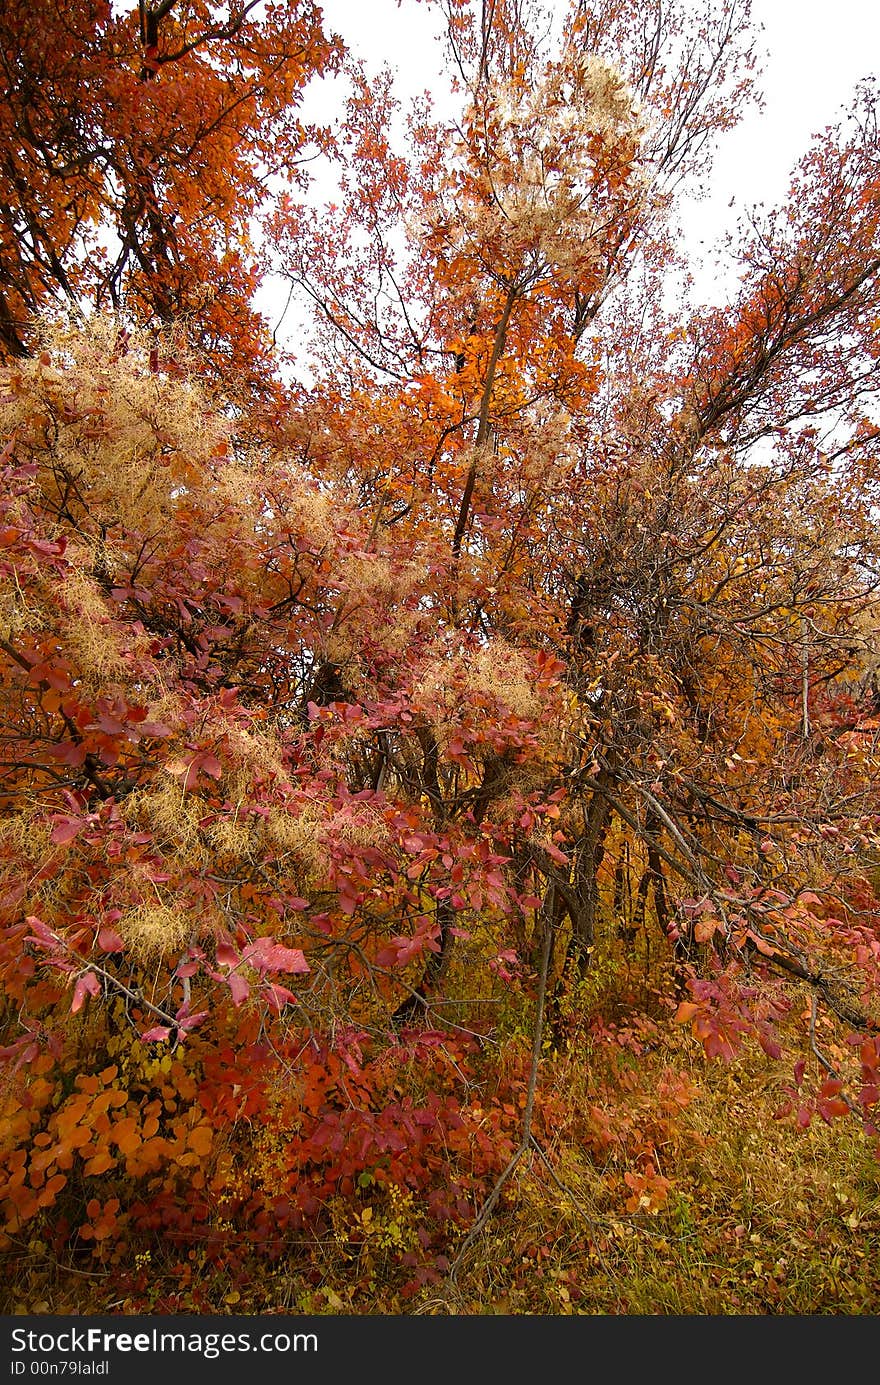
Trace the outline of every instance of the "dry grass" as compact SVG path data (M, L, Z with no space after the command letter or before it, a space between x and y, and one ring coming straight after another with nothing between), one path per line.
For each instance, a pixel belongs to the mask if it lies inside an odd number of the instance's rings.
M566 1055L546 1076L575 1114L566 1128L544 1141L554 1173L534 1154L517 1171L495 1217L458 1271L456 1282L423 1296L412 1311L432 1313L695 1315L749 1314L872 1314L880 1310L880 1164L876 1143L852 1121L815 1122L805 1131L775 1116L781 1091L761 1059L745 1060L728 1068L706 1064L682 1041L672 1063L668 1051L626 1055L610 1068L600 1054ZM630 1210L633 1191L623 1176L646 1165L645 1144L652 1146L656 1169L670 1184L656 1205ZM596 1106L604 1100L612 1138L601 1155L597 1149L595 1121L576 1117Z
M874 1142L852 1121L814 1122L806 1132L774 1116L780 1094L763 1061L754 1057L727 1068L705 1064L682 1037L672 1053L666 1035L663 1046L641 1054L580 1048L545 1063L540 1141L548 1162L535 1153L522 1160L482 1234L464 1257L455 1277L406 1297L394 1242L409 1242L420 1213L410 1200L394 1222L365 1273L364 1252L356 1264L339 1237L291 1245L289 1258L273 1265L255 1263L233 1285L219 1266L204 1264L198 1297L180 1285L180 1273L156 1253L148 1272L156 1311L224 1313L634 1315L874 1314L880 1307L880 1164ZM119 1302L116 1275L65 1272L33 1255L8 1312L145 1312L143 1304ZM655 1172L668 1181L653 1205L632 1208L634 1190L624 1177L645 1169L650 1153Z

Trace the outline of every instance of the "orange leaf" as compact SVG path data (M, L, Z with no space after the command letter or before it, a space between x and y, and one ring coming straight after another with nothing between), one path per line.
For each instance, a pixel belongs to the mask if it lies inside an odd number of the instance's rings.
M141 1143L141 1134L136 1116L127 1116L114 1125L109 1135L109 1139L116 1144L120 1154L125 1155L132 1153Z
M701 942L705 942L710 941L719 926L718 920L710 916L704 916L698 919L694 927L694 936L696 941Z
M83 1170L86 1175L98 1175L108 1171L116 1166L117 1161L115 1157L105 1151L100 1151L86 1162Z
M777 955L778 949L760 935L751 930L747 930L747 935L754 943L758 951L769 957Z
M202 1123L194 1128L189 1134L187 1140L187 1147L198 1155L203 1156L207 1155L211 1148L213 1140L213 1130L208 1124Z

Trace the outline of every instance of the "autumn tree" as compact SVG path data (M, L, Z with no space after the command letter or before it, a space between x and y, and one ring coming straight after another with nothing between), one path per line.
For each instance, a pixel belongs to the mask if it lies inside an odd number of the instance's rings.
M59 47L37 42L30 17L6 61L18 73L58 61L36 125L15 82L4 107L6 164L30 158L47 184L36 211L10 197L2 508L3 954L12 1068L7 1232L64 1206L62 1239L174 1222L192 1235L226 1211L278 1236L374 1182L423 1195L437 1219L465 1221L516 1143L517 1103L497 1092L489 1114L456 1101L500 1000L529 1018L547 1011L557 1043L578 1043L596 959L650 946L661 958L653 1002L724 1059L753 1042L778 1059L806 1000L798 1041L824 1065L823 1085L795 1096L801 1122L860 1110L869 1127L877 1096L876 710L868 683L876 618L877 123L871 87L801 162L781 209L739 228L740 291L724 311L670 304L666 285L681 263L676 206L750 96L755 55L747 5L573 5L549 31L526 4L446 0L444 12L461 113L448 123L417 106L399 149L390 87L347 64L351 93L332 143L340 192L331 211L288 189L265 227L273 265L316 309L313 378L288 381L259 430L235 408L243 380L267 386L274 365L249 316L250 226L267 174L294 161L306 137L292 114L304 79L332 61L315 12L146 8L139 20L85 11ZM30 309L59 292L99 310L85 326L31 320ZM120 100L88 118L102 139L86 148L70 114L119 81ZM71 1168L106 1185L106 1200L78 1205ZM278 1143L248 1145L256 1114ZM420 1245L436 1257L441 1230Z
M273 373L270 334L251 302L261 277L256 221L274 185L298 178L320 132L308 129L297 116L303 89L313 75L333 68L339 45L322 31L320 11L311 3L259 6L252 0L226 6L177 0L142 0L132 12L99 0L72 4L4 4L0 25L2 180L0 340L8 357L30 349L33 312L59 298L75 309L114 308L139 321L174 322L225 372L226 385L266 383Z
M685 11L648 21L627 7L572 11L555 57L541 52L519 12L448 6L450 41L463 88L464 116L455 131L414 123L411 163L389 156L387 96L356 90L349 111L350 168L340 223L287 206L277 216L277 238L290 275L319 307L331 371L315 393L326 434L310 436L310 457L357 494L396 543L449 545L436 622L483 664L494 694L493 657L549 655L563 663L571 721L561 718L551 777L538 780L565 804L555 875L536 840L510 816L503 831L517 878L529 877L569 969L582 976L594 948L601 875L615 853L635 870L629 923L645 924L645 904L681 959L716 936L729 965L758 953L810 980L851 1019L860 1011L820 982L822 971L778 922L780 900L794 914L807 877L797 863L844 817L866 851L871 834L871 775L855 789L851 751L837 754L833 690L865 669L860 614L872 607L876 576L870 403L876 368L875 110L871 91L861 92L848 124L826 135L798 170L787 207L744 233L742 295L730 309L681 319L663 311L662 279L676 263L674 197L748 94L751 63L746 6L728 5L695 26L696 42L684 43ZM512 813L511 784L523 788L522 756L499 746L437 772L438 718L425 706L420 781L439 821ZM364 657L360 641L341 647L337 636L331 663L353 682ZM399 252L393 231L401 216L419 233ZM469 689L454 714L468 731L476 715ZM339 424L326 431L327 407L338 399ZM410 642L404 687L416 667Z

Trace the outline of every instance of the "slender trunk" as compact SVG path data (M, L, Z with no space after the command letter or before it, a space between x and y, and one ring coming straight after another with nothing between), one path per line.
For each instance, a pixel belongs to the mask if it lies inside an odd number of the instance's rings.
M567 953L566 967L574 972L575 978L581 981L589 968L599 910L599 889L598 874L604 854L605 839L611 822L611 808L604 796L596 795L591 803L586 832L578 847L574 877L574 884L578 905L576 916L572 918L572 932Z
M455 911L447 901L437 901L436 916L439 928L439 951L429 955L420 980L414 989L401 1003L392 1015L392 1024L399 1026L417 1017L426 1015L430 999L447 969L454 939L453 927ZM423 754L422 784L432 803L435 823L439 826L445 821L445 809L439 779L437 745L430 727L418 726L416 732Z
M491 401L496 371L504 350L512 310L518 294L517 288L512 284L508 291L495 339L482 394L475 445L475 454L468 471L452 544L452 552L455 559L459 556L468 520L481 451L489 437L491 410Z
M801 653L802 671L802 687L801 691L802 711L802 741L808 741L810 734L809 699L809 633L806 619L802 619L802 649Z
M563 904L571 920L571 932L563 963L548 1003L549 1015L552 1031L558 1042L565 1042L565 1027L562 1016L564 998L569 986L583 980L590 966L599 910L599 886L598 873L604 854L605 839L611 822L611 807L603 794L596 792L591 800L585 831L578 844L572 889Z
M431 995L441 980L447 968L452 949L454 912L450 905L444 902L437 902L436 915L439 926L439 951L430 954L419 983L397 1008L392 1015L392 1023L398 1027L426 1014Z

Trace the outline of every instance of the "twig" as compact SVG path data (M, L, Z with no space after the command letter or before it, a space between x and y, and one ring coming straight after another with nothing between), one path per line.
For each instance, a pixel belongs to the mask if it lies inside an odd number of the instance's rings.
M813 1053L819 1062L835 1081L842 1082L838 1072L828 1059L823 1055L816 1042L815 1032L817 1017L817 998L815 994L811 998L811 1010L809 1032L810 1046ZM839 1095L852 1114L861 1115L858 1107L842 1089Z
M532 1131L533 1112L542 1044L547 983L552 939L552 921L546 918L540 965L536 1015L532 1041L531 1061L520 1142L483 1204L475 1221L461 1245L447 1273L447 1282L456 1287L457 1273L466 1254L485 1226L504 1187L526 1153L530 1151L538 1156L559 1188L571 1201L576 1210L592 1228L596 1224L569 1186L561 1179ZM596 1244L595 1248L598 1260L604 1271L610 1278L616 1277Z
M531 1145L534 1151L540 1158L551 1177L558 1187L570 1201L580 1215L590 1227L596 1229L596 1221L586 1210L581 1201L575 1194L569 1185L562 1180L554 1168L547 1155L535 1138L531 1136ZM610 1278L617 1278L616 1272L608 1265L599 1249L598 1242L594 1241L594 1247L598 1261L606 1274Z
M815 994L811 998L811 1010L809 1032L810 1047L819 1062L829 1073L833 1079L839 1080L839 1074L830 1062L822 1053L817 1046L815 1034L817 1018L817 998Z
M450 1266L447 1276L448 1281L455 1284L457 1273L465 1255L486 1224L506 1182L515 1170L526 1151L534 1145L531 1128L542 1041L546 992L552 936L552 923L548 917L545 922L545 927L540 966L536 1016L533 1035L531 1061L523 1119L523 1127L520 1143L508 1162L485 1201L476 1220L464 1240Z

